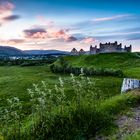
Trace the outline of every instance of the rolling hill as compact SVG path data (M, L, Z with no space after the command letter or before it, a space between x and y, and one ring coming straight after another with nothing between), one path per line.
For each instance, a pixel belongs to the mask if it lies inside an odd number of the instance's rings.
M49 55L65 55L69 54L69 52L56 50L23 50L25 51L15 48L16 47L6 46L0 46L0 56L6 56L21 55L46 55L44 54Z
M22 55L25 53L23 51L18 49L14 47L6 46L0 46L0 56L5 56L18 55Z
M139 67L140 65L140 58L138 54L136 53L107 53L109 54L105 54L89 55L73 56L67 56L66 55L65 60L68 62L72 65L74 66L78 66L91 67L104 68L125 69L129 67L129 68L135 66L135 67Z
M81 67L90 68L101 69L99 68L108 69L114 69L114 70L118 69L122 70L125 75L129 77L136 78L140 78L139 76L140 74L140 60L139 53L110 53L108 54L104 54L90 55L72 56L65 56L64 59L67 63L74 67ZM58 60L54 63L56 65L60 65L60 61Z

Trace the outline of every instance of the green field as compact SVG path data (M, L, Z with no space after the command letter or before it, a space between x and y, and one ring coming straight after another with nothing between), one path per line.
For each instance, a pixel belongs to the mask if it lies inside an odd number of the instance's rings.
M11 66L1 66L0 69L0 109L6 108L8 107L6 99L10 99L14 97L18 97L22 101L23 109L20 113L23 113L23 119L25 124L24 130L30 123L30 119L28 119L31 113L31 108L32 104L29 99L29 96L26 89L32 88L32 83L39 84L43 81L46 81L48 89L53 89L55 84L59 84L58 78L61 77L65 81L64 84L66 84L66 97L65 102L70 101L70 105L67 105L67 103L64 103L64 111L66 108L70 110L74 108L75 101L71 101L72 97L73 99L74 92L69 83L71 77L67 74L55 74L50 71L49 66L45 65L46 66L33 66L29 67ZM100 97L95 97L96 99L88 105L88 100L93 97L87 97L84 95L81 98L81 110L87 111L89 112L84 116L87 117L94 114L95 115L98 112L100 116L100 111L101 113L101 119L105 119L102 124L98 123L104 128L101 131L103 131L108 127L107 133L110 133L110 129L114 126L112 124L108 125L105 123L109 121L112 123L112 117L113 117L123 112L132 106L136 105L139 98L139 96L123 95L120 94L121 86L123 78L106 76L108 77L97 76L90 77L92 82L96 82L94 86L98 89ZM85 56L87 55L79 56L68 56L63 59L73 66L84 67L104 68L115 69L122 69L126 77L135 78L140 79L140 58L134 53L115 53L113 54L104 54ZM85 118L81 118L81 124L76 125L72 125L67 122L67 115L74 115L70 114L66 111L56 114L57 110L57 106L52 109L52 112L56 112L52 116L60 119L53 120L53 125L48 127L48 129L51 129L51 132L58 136L58 139L88 139L85 135L87 133L87 135L92 135L92 131L91 128L96 130L98 134L100 131L97 124L97 130L94 127L96 126L91 124L89 131L82 131L78 126L83 126L84 130L86 125L82 123L87 123L85 120L90 118ZM61 123L58 128L56 122L61 120L68 123L68 127L62 126L65 127L61 130ZM50 140L52 138L52 134L48 130L44 136L44 137L49 136ZM99 99L98 105L98 109L95 107L98 111L97 111L93 112L95 103L93 103L98 101ZM71 134L72 136L68 135L69 132L63 132L67 128L72 131ZM77 108L72 111L82 116ZM36 128L36 129L40 129L39 124L42 122L38 122ZM54 128L60 129L59 133L56 132ZM42 132L38 132L42 137L43 140ZM83 83L82 86L87 86L87 84ZM82 90L78 93L82 95ZM1 135L0 139L5 139ZM75 119L78 119L79 116L77 115ZM84 90L83 87L78 88ZM88 92L92 93L92 89ZM58 61L55 63L59 63L59 59ZM98 121L93 119L94 121L98 122ZM77 131L77 134L73 133ZM54 140L57 138L54 136ZM60 109L59 106L58 104L58 109ZM60 107L62 106L60 103ZM111 116L111 118L107 116ZM100 118L99 116L99 120L100 122ZM73 122L73 118L71 121Z

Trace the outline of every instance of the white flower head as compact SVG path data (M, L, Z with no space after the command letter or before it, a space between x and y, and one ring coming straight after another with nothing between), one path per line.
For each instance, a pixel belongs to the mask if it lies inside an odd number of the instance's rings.
M64 83L61 77L59 77L60 86L63 87Z
M84 71L82 67L80 70L81 74L84 74Z

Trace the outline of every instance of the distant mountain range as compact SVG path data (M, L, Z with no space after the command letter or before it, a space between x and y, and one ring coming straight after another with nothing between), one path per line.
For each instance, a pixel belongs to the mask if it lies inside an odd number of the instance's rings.
M51 55L55 54L53 55L65 55L69 54L69 52L56 50L25 50L25 51L18 49L14 47L6 46L0 46L0 56L6 56L21 55L45 55L46 54Z
M26 54L30 54L34 55L43 54L41 55L46 54L53 54L51 55L56 54L66 54L64 55L69 54L69 52L56 50L25 50L24 53Z

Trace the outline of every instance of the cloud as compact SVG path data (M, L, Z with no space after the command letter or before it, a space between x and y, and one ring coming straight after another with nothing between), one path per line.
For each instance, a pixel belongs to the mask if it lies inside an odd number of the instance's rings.
M60 31L54 31L50 33L51 36L57 38L63 38L67 37L67 36L66 32L62 29L58 30Z
M14 16L13 11L15 7L15 5L9 2L3 1L1 1L0 4L0 26L1 26L6 23L10 21L12 21L18 19L19 19L20 16L19 15L15 15Z
M47 38L47 31L45 29L41 28L35 28L33 29L28 29L23 31L24 35L25 38L32 39L43 39Z
M20 18L20 16L18 15L9 15L11 16L4 17L3 20L8 21L12 21Z
M32 39L51 39L59 41L63 41L70 42L77 41L77 38L73 36L68 33L70 31L67 29L58 29L60 30L55 29L51 29L51 28L47 30L44 28L30 28L32 29L27 29L23 31L24 35L25 38Z
M25 42L27 40L21 39L11 39L7 40L0 40L0 44L7 45L17 45Z
M68 35L69 29L60 29L59 31L51 32L50 35L51 37L59 39L63 39L64 41L69 42L77 41L78 39L75 37L69 34Z
M76 23L70 26L73 26L73 30L78 31L86 32L87 31L91 32L91 28L93 31L93 29L97 31L98 29L105 28L114 28L114 29L119 27L123 27L124 25L124 29L129 21L130 24L135 24L133 23L137 24L135 23L139 24L140 18L139 16L135 15L127 14L123 14L125 15L118 15L106 17L107 16L99 18L95 18L87 20L84 20Z
M55 30L48 32L48 33L50 37L63 40L67 42L71 42L79 40L76 38L76 37L69 34L69 29L62 29L58 30L54 31Z
M86 38L82 40L83 43L90 44L94 43L96 40L95 38L89 37L90 38Z
M79 39L75 38L77 37L71 36L67 38L66 41L69 42L77 41Z
M94 22L101 22L114 20L119 19L121 19L125 17L129 17L131 15L118 15L110 17L96 18L91 20Z
M0 3L0 13L1 15L7 13L7 12L11 12L15 7L12 3L8 2L3 2L5 1L1 2Z
M8 44L20 44L25 42L25 40L23 39L11 39L7 41L10 43Z

